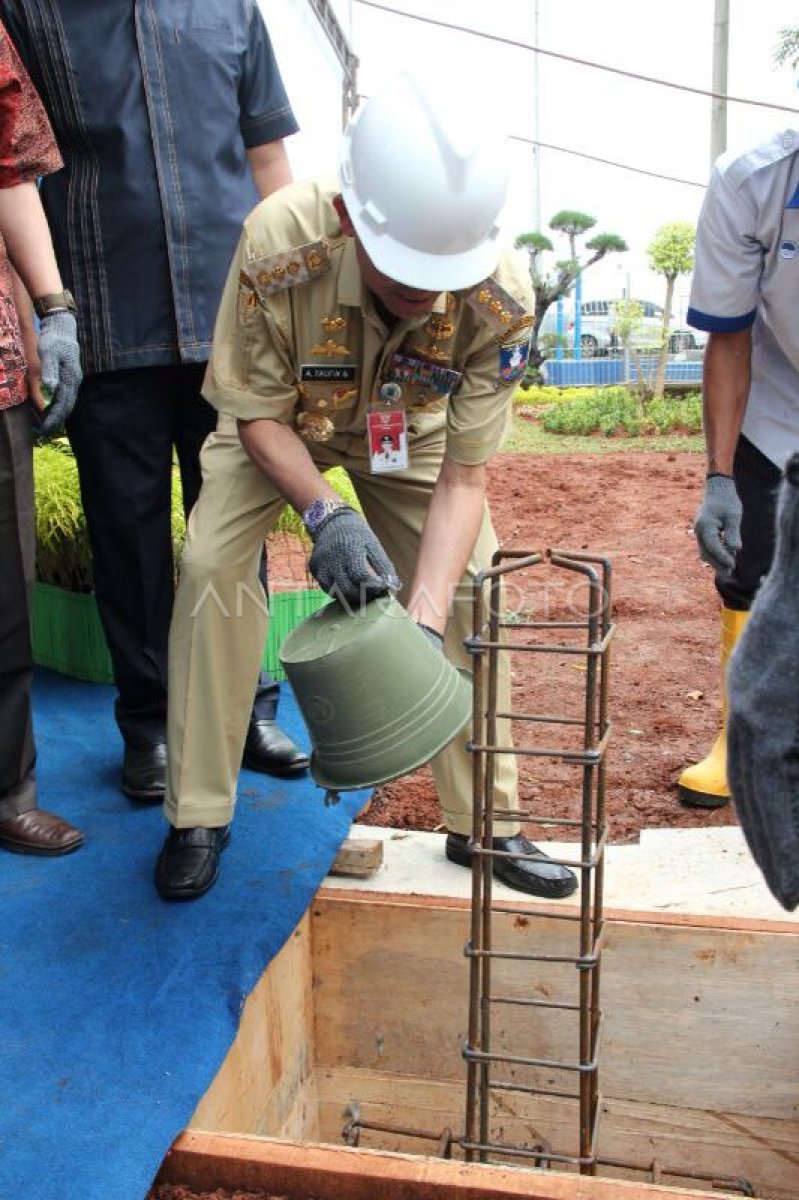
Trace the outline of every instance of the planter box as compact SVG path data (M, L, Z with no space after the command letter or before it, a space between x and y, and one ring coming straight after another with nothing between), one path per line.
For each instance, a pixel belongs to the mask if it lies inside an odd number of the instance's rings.
M36 581L32 599L31 622L34 661L38 664L74 678L97 683L113 683L113 670L94 594L76 593ZM287 634L301 621L329 600L321 589L301 589L296 591L274 592L270 598L270 619L262 664L277 680L286 679L279 658L279 648Z
M321 889L296 930L266 970L244 1006L238 1034L217 1076L160 1169L159 1180L203 1188L266 1188L281 1196L327 1200L511 1200L664 1200L671 1197L710 1197L711 1185L679 1178L675 1169L703 1176L746 1177L767 1200L796 1200L796 1082L799 1075L799 1010L794 996L799 927L786 922L609 911L601 977L606 1024L600 1068L600 1157L661 1168L660 1183L647 1182L642 1173L603 1165L595 1178L559 1171L472 1164L435 1158L435 1138L446 1127L458 1137L464 1122L465 1070L460 1047L467 1020L469 904L459 899ZM516 1097L500 1115L506 1139L529 1143L531 1135L565 1147L576 1142L575 1109L569 1099L533 1095ZM577 1025L565 1029L513 1006L494 1024L493 1037L520 1054L563 1059L576 1038ZM523 900L504 917L496 916L496 941L524 953L559 954L572 943L573 933ZM552 964L496 966L496 989L505 995L550 994ZM395 1131L363 1131L358 1149L343 1146L342 1127L354 1112L369 1123ZM427 1141L405 1135L408 1129L434 1131Z
M319 587L272 593L269 602L269 621L262 665L276 680L285 680L286 676L280 663L279 650L285 637L303 620L329 601L329 597Z
M38 664L74 678L97 683L113 683L113 671L105 637L93 593L80 594L37 581L34 586L31 610L31 624L34 661Z

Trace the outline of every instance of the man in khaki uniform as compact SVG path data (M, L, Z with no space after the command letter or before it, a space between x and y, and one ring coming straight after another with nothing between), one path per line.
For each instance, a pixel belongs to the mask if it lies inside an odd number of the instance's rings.
M344 137L339 188L314 182L288 186L258 206L247 220L222 298L204 392L221 416L203 451L203 489L190 521L170 639L169 769L165 815L172 826L155 870L158 892L169 898L194 898L213 885L232 817L237 773L266 624L257 575L259 546L287 499L302 515L314 544L309 567L323 588L354 604L403 586L399 597L436 646L459 666L470 666L463 642L471 631L471 579L489 563L497 544L485 502L486 463L503 438L513 385L526 364L532 303L528 280L499 249L497 219L507 191L502 146L440 116L418 84L404 75L357 113ZM447 857L466 866L470 861L472 766L464 734L431 764L448 827ZM509 824L499 828L495 845L531 856L495 864L507 884L548 898L569 895L577 885L573 873L549 860ZM372 474L367 433L401 410L409 462L407 469ZM348 469L367 520L344 504L319 473L338 464ZM516 760L501 755L497 773L496 808L516 806ZM509 674L505 663L500 707L509 708Z

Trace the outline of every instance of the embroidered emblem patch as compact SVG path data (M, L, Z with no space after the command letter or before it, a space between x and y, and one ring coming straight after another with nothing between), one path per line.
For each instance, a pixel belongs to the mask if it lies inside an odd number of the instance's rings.
M530 339L510 345L502 345L499 350L499 371L501 380L505 383L515 383L521 379L524 374L529 357L530 349Z

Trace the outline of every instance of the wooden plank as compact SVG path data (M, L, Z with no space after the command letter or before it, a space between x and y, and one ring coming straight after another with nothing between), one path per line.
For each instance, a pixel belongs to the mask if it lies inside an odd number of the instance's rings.
M612 908L605 907L604 914L607 919L616 923L631 923L637 925L661 925L760 933L782 933L799 937L799 921L711 914ZM356 888L331 888L322 886L317 893L319 901L344 901L355 904L377 902L401 906L469 911L471 902L468 898L415 893L396 893L372 890L365 892ZM512 906L552 912L577 911L577 905L528 899L521 894Z
M605 1099L600 1118L600 1152L606 1157L648 1166L656 1157L667 1177L669 1167L706 1176L745 1177L755 1184L758 1196L776 1200L796 1200L796 1181L799 1175L799 1119L783 1121L625 1101ZM463 1128L465 1091L463 1083L446 1083L370 1071L336 1068L316 1072L320 1140L342 1145L342 1130L348 1115L356 1110L363 1121L440 1133L447 1127L457 1132ZM561 1099L498 1093L491 1128L506 1142L529 1146L545 1137L553 1150L574 1151L577 1138L577 1105ZM383 1151L432 1154L436 1151L432 1142L396 1134L362 1131L360 1146Z
M557 1172L535 1172L360 1150L320 1146L309 1143L298 1145L270 1139L205 1134L189 1131L179 1137L166 1158L156 1181L179 1183L197 1189L227 1188L231 1189L266 1188L296 1200L312 1196L319 1200L430 1200L672 1200L722 1200L724 1193L673 1188L626 1181L583 1177Z
M604 1096L630 1101L794 1120L799 1069L799 959L796 935L667 923L609 923L602 970L602 1000L606 1018L600 1084ZM466 907L415 903L413 899L352 901L330 891L318 894L312 909L317 1067L350 1067L445 1081L464 1077L460 1046L467 1029L468 965L462 951L470 933ZM576 1018L555 1011L506 1006L493 1010L494 1045L524 1056L575 1061ZM495 960L491 985L495 994L574 1002L577 997L578 973L573 966ZM544 918L510 915L495 921L495 948L530 954L576 953L576 925ZM530 1079L516 1080L541 1084L542 1073L525 1067Z
M316 1131L316 1112L306 1087L313 1073L312 965L309 921L306 915L262 976L245 1003L237 1035L212 1084L199 1103L190 1121L191 1128L242 1133L285 1132L312 1138Z
M370 876L383 864L384 848L382 839L348 838L341 844L328 873L337 876L351 876L365 878Z

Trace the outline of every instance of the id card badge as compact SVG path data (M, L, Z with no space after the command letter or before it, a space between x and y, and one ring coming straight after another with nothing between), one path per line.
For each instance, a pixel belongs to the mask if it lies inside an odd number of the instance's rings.
M401 406L402 390L398 384L389 382L382 385L379 391L379 402L367 412L367 434L371 474L376 474L403 470L409 467L406 412Z

